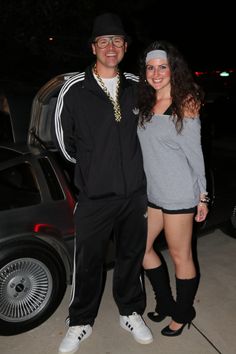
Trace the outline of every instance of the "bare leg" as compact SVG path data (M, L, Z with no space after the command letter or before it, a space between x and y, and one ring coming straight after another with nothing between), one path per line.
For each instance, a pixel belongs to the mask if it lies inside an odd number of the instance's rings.
M148 230L147 243L143 264L144 269L152 269L160 266L161 265L161 261L157 254L156 253L153 248L153 245L155 240L163 229L163 213L161 210L148 207Z
M180 279L193 279L196 275L196 271L192 256L192 234L193 218L194 214L164 214L164 229L169 251L174 264L176 277ZM177 330L182 327L182 324L175 322L173 319L169 326L173 330Z

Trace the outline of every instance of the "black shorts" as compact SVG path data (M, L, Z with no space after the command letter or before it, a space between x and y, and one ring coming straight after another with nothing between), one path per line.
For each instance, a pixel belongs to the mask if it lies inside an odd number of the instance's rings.
M164 213L169 214L184 214L195 213L196 211L196 207L185 209L170 210L166 209L163 208L154 204L155 203L148 202L148 207L156 209L159 209L163 211Z

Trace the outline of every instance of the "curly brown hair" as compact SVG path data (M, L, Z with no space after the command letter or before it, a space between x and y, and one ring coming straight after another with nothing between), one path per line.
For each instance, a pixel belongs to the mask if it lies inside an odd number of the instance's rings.
M153 50L163 50L167 53L167 57L171 73L170 83L171 82L172 113L175 122L177 133L181 132L183 125L184 112L186 108L191 111L193 111L200 108L203 102L204 95L202 90L198 84L194 81L193 74L183 56L175 46L168 42L163 40L152 42L146 49L140 59L138 104L140 116L139 125L144 127L145 123L151 120L154 113L152 110L156 102L156 91L146 82L146 59L147 53Z

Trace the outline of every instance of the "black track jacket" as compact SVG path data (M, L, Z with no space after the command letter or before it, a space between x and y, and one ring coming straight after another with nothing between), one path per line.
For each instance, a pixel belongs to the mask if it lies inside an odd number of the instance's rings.
M85 72L77 74L68 80L63 86L58 97L55 115L55 130L58 144L62 153L67 160L76 163L75 170L75 186L88 198L93 199L115 197L128 197L138 192L146 191L146 180L143 168L142 154L137 134L138 111L136 107L136 94L138 77L128 73L121 74L119 95L122 118L120 122L116 123L112 104L108 97L98 84L93 75L92 66L87 68Z

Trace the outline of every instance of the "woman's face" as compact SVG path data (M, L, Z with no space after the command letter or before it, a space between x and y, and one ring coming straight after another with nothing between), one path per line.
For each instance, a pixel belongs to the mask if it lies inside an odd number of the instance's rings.
M158 59L151 59L147 62L146 67L146 79L150 86L151 85L155 90L159 90L165 87L170 87L170 81L171 73L169 65L167 59L160 58Z

